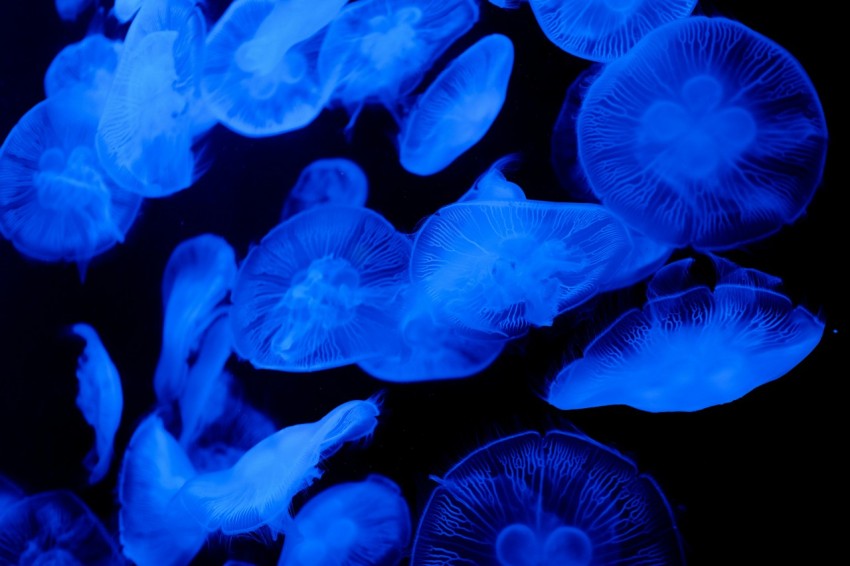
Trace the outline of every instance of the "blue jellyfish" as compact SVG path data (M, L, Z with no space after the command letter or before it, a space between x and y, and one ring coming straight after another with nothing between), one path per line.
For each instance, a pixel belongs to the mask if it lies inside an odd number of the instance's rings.
M403 123L399 137L399 151L401 164L406 170L419 175L430 175L441 171L480 140L493 124L503 105L513 64L514 50L511 40L500 34L492 34L481 39L453 61L437 78L420 98Z
M240 268L232 297L235 351L256 367L286 371L311 371L346 365L390 350L393 345L400 291L409 280L408 270L411 242L380 215L368 209L327 205L303 212L278 225L250 253Z
M108 471L112 460L114 438L121 420L123 408L123 394L119 374L95 329L88 324L80 323L72 326L72 331L84 340L86 345L78 360L77 375L79 386L79 391L76 402L85 419L95 431L95 443L84 463L90 472L89 483L94 484L100 481Z
M372 474L363 481L339 484L326 489L310 499L295 516L293 532L287 532L283 550L277 566L394 566L400 562L409 543L411 531L410 511L398 485L388 478Z
M75 261L83 268L94 257L120 243L135 220L142 198L119 188L100 165L94 147L97 118L82 98L68 94L50 98L38 104L23 116L9 134L0 150L0 231L24 255L44 261Z
M53 59L44 77L44 87L47 98L53 97L67 89L80 90L102 112L111 88L115 71L122 51L123 42L109 39L99 34L91 34L81 41L67 46Z
M411 277L415 283L421 283L432 303L439 304L457 325L492 336L511 338L522 334L531 326L549 326L556 316L584 302L597 293L609 274L613 274L632 246L625 227L601 205L554 203L538 201L476 201L450 205L440 210L426 221L417 234L411 258Z
M55 0L55 7L59 16L63 21L70 22L76 21L92 4L94 0Z
M335 86L333 98L352 113L352 123L364 104L374 102L383 104L390 109L394 109L402 96L408 94L418 83L437 58L458 38L469 30L479 18L479 9L477 0L364 0L346 6L328 28L319 55L319 70L323 80Z
M770 235L802 215L821 180L827 144L827 129L818 96L801 65L779 45L736 22L720 18L691 17L666 25L647 35L630 53L606 66L587 92L577 121L579 157L594 192L605 205L642 233L668 245L712 250L729 249Z
M281 220L285 220L297 213L320 205L331 204L360 207L365 205L368 195L368 180L362 169L353 161L342 158L329 158L315 161L303 169L295 185L290 191L284 204Z
M616 452L585 437L561 431L551 431L544 436L536 432L526 432L497 440L477 450L462 460L440 479L423 512L414 541L411 566L461 565L524 566L550 565L581 566L616 564L620 565L665 566L685 564L677 528L667 501L653 480L639 473L634 464Z
M144 1L145 0L115 0L112 12L111 12L118 21L123 24L129 22L137 13L140 9Z
M691 273L694 259L683 259L662 268L650 282L647 303L643 310L630 310L604 331L585 349L584 356L566 365L553 379L548 390L548 402L561 409L576 409L617 404L627 405L649 412L695 411L736 400L762 384L778 379L802 361L819 344L825 324L803 307L794 307L789 299L779 291L780 281L757 270L741 268L716 257L719 276L714 288L699 282Z
M347 402L334 409L317 422L286 427L263 440L249 450L229 469L201 474L187 481L178 493L178 499L195 520L210 532L219 531L228 535L252 532L264 526L280 532L291 520L289 510L292 498L321 475L320 464L338 450L344 443L370 437L374 431L379 413L378 405L372 400Z
M4 476L0 474L0 517L17 502L24 498L26 496L21 489L13 482Z
M10 506L0 511L0 564L37 566L44 565L76 566L82 564L96 566L113 566L122 564L123 560L106 529L86 505L70 492L58 490L21 498Z
M526 195L519 185L507 180L503 171L511 166L520 159L517 155L513 154L501 158L492 164L489 169L478 178L470 189L456 201L458 202L504 200L512 200L519 201L526 200Z
M185 566L199 552L205 541L207 534L200 524L196 523L176 498L178 491L196 472L183 449L166 429L160 417L155 414L146 418L136 429L124 455L118 486L120 539L125 556L139 566Z
M235 0L211 30L207 42L202 81L205 99L211 111L222 124L241 135L255 137L276 135L306 126L318 116L328 99L333 85L319 77L318 62L321 34L312 40L339 12L346 0Z
M689 16L698 0L528 0L541 28L549 40L561 49L574 56L595 61L609 61L620 57L630 50L639 40L657 27Z

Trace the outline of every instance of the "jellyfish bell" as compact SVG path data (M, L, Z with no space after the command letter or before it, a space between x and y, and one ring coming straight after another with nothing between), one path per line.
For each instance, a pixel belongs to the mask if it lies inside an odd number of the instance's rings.
M67 89L80 90L99 110L104 107L122 51L123 45L122 41L112 40L100 34L91 34L79 42L66 46L52 61L45 74L44 85L46 96L50 98Z
M301 211L322 205L329 204L357 207L365 206L368 194L368 180L362 169L353 161L342 158L327 158L317 160L305 167L287 196L281 216L282 221Z

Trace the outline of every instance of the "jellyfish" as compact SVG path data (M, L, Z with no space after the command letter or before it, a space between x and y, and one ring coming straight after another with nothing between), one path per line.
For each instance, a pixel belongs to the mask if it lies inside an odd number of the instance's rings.
M209 532L219 531L228 535L251 532L265 526L280 531L291 519L288 514L292 498L321 476L321 471L318 466L337 451L343 443L355 441L371 436L377 423L379 408L374 400L347 402L335 408L317 422L286 427L263 440L249 450L229 469L199 475L187 481L179 491L178 498L190 515Z
M279 224L250 252L240 268L232 296L235 351L258 368L286 371L312 371L345 365L389 351L394 347L393 330L397 322L401 288L409 281L410 241L378 214L368 209L327 205L302 212Z
M625 227L601 205L554 203L539 201L477 201L448 205L424 222L416 237L411 258L411 278L421 285L433 304L440 304L456 325L494 337L511 338L521 335L531 326L550 326L556 316L584 302L597 293L609 274L613 273L629 251L631 244Z
M136 429L125 453L118 484L120 537L124 555L139 566L182 566L189 563L202 547L207 535L202 526L194 521L176 497L178 491L196 472L183 449L166 429L161 418L154 414L147 417Z
M101 166L95 153L94 142L97 119L83 98L67 93L44 100L26 113L10 132L0 150L0 231L23 255L47 262L64 261L78 262L82 272L90 260L122 241L135 220L142 198L118 187Z
M17 502L24 498L25 496L22 490L14 483L3 475L0 475L0 517Z
M138 12L145 0L115 0L114 6L112 12L115 17L120 23L124 24L130 21Z
M694 259L684 259L670 264L658 271L649 285L647 302L643 309L627 312L600 334L584 351L584 356L566 365L550 382L547 399L549 403L561 409L575 409L620 404L651 412L696 411L736 400L759 386L782 377L810 354L822 337L824 323L803 307L794 305L780 290L781 280L753 269L741 268L726 260L714 257L719 277L713 288L700 282L693 272Z
M53 59L44 77L44 89L48 99L67 89L79 89L98 108L98 112L102 111L111 88L114 74L122 51L123 42L109 39L100 34L91 34L81 41L67 46Z
M453 42L468 31L479 18L479 8L476 0L363 0L346 6L329 26L320 51L318 64L321 78L335 86L332 100L340 103L351 113L353 122L363 105L377 101L392 110L396 107L400 99L414 88L434 62Z
M78 360L77 375L79 386L79 391L76 402L85 419L95 431L95 444L86 458L85 464L90 473L89 483L94 484L102 480L109 469L112 459L114 438L120 423L123 407L123 395L119 373L94 328L87 324L79 323L72 326L72 331L85 341L86 345Z
M410 511L398 485L386 477L374 474L362 481L339 484L326 489L309 500L296 515L292 532L287 533L282 554L277 566L394 566L400 562L409 543L411 531Z
M503 200L512 200L519 201L526 200L525 194L520 186L506 179L503 171L511 166L520 158L516 155L512 154L499 159L484 173L477 179L473 185L457 202Z
M55 7L60 18L66 22L75 22L92 4L94 0L55 0Z
M627 52L643 37L656 28L670 22L686 18L693 10L698 0L528 0L541 28L551 42L569 54L594 61L609 61L619 58Z
M229 6L208 37L202 74L205 99L211 111L223 125L241 135L255 137L276 135L306 126L318 116L328 99L332 86L319 78L317 64L322 36L311 39L331 21L345 4L345 0L237 0Z
M69 565L113 566L124 563L121 556L104 527L88 507L69 491L57 490L22 498L0 511L0 564L41 565Z
M306 167L301 173L295 185L289 192L282 211L281 220L285 220L297 213L320 205L331 204L359 207L365 206L368 194L368 181L364 172L357 164L350 160L342 158L330 158L315 161Z
M766 237L803 214L821 180L827 144L827 130L818 95L801 65L783 48L741 24L721 18L692 17L670 23L650 33L626 55L606 66L588 90L577 123L579 157L595 195L610 209L637 230L672 247L692 246L704 250L725 250Z
M513 64L514 50L511 40L500 34L493 34L481 39L452 62L437 78L420 98L403 123L399 137L399 151L401 164L407 170L418 175L430 175L441 171L480 140L493 124L503 105Z
M669 505L655 482L638 471L633 463L615 451L578 434L552 430L545 435L534 432L521 433L496 440L468 455L440 479L425 508L414 541L411 566L475 564L501 566L554 564L576 566L607 564L668 566L685 563L676 524Z

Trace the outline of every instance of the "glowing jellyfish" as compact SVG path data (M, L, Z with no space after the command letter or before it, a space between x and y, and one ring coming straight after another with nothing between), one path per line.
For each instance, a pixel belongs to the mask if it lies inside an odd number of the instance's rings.
M67 89L81 90L99 109L103 108L112 85L113 78L122 50L122 42L108 39L101 34L91 34L81 41L67 46L53 59L44 77L44 87L47 98L53 97Z
M94 0L55 0L55 7L59 16L63 21L70 22L76 21L92 4Z
M623 315L585 348L584 357L566 365L551 382L547 400L560 409L576 409L615 404L627 405L649 412L694 411L736 400L757 387L783 376L804 359L819 344L824 328L824 323L801 306L794 307L788 298L779 292L780 280L755 270L740 268L724 260L717 259L718 279L713 289L699 282L691 273L693 260L687 259L670 264L658 272L650 283L647 304L642 310L633 310Z
M479 177L470 189L456 201L458 202L504 200L512 200L519 201L526 200L525 193L519 185L507 180L504 174L504 170L509 168L520 158L516 155L507 155L493 163L489 169Z
M311 371L346 365L390 350L393 346L393 333L398 317L397 307L402 286L409 280L408 271L411 244L408 238L396 231L382 216L368 209L327 205L303 212L278 225L250 253L240 268L232 298L232 316L236 352L256 367L286 371Z
M287 533L282 554L277 566L394 566L401 561L409 541L411 532L410 511L398 485L388 478L378 475L370 475L366 480L335 485L321 492L308 501L294 518L294 530Z
M136 429L125 453L118 485L120 508L119 515L120 537L124 555L139 566L182 566L189 563L203 546L207 532L192 519L176 497L178 491L196 472L183 449L166 430L160 417L151 414Z
M429 175L441 171L481 139L493 124L503 105L513 64L514 50L511 40L501 34L494 34L481 39L457 58L443 71L418 100L403 124L399 138L399 151L401 164L406 170L419 175Z
M566 52L581 58L597 61L609 61L625 54L643 37L657 27L689 16L698 0L528 0L540 26L550 41Z
M90 472L89 483L94 484L100 481L109 470L113 453L113 443L121 418L123 407L123 394L119 374L95 329L89 325L80 323L73 326L72 331L84 340L86 345L78 360L77 374L79 390L76 402L86 421L93 427L95 434L95 444L87 456L84 463Z
M0 511L0 564L78 566L76 565L109 566L122 564L123 560L104 527L87 506L69 491L60 490L42 493L20 499L9 507Z
M827 144L827 132L822 109L813 85L798 62L780 46L736 22L720 18L693 17L665 25L648 35L630 53L608 65L589 88L578 119L578 150L592 189L606 206L642 233L674 247L691 245L701 249L728 249L769 235L802 215L821 180Z
M337 87L332 97L353 113L352 121L365 103L378 102L393 110L401 97L410 92L433 63L454 41L469 30L479 18L479 8L476 0L365 0L347 5L329 27L319 54L319 70L323 80L333 83Z
M368 180L362 169L351 160L340 158L331 158L314 161L301 172L295 185L289 192L282 211L281 220L285 220L297 213L320 205L331 204L360 207L365 205L368 194Z
M631 244L625 227L602 206L589 204L554 203L538 201L475 201L447 206L428 219L417 234L411 259L411 276L415 283L421 283L432 303L439 304L458 326L492 335L511 338L522 334L531 326L549 326L556 316L590 299L629 252Z
M121 242L135 219L142 199L118 187L100 165L94 147L97 116L91 113L83 98L63 95L44 100L26 113L10 132L0 151L0 231L24 255L44 261L74 261L83 268L94 257Z
M612 564L654 566L685 564L678 533L669 505L653 479L639 473L634 464L616 452L585 437L560 431L551 431L544 436L536 432L521 433L494 441L464 458L443 477L426 505L415 537L411 566L457 565L472 563L498 566L543 565L588 566L592 564Z
M115 1L112 13L121 24L126 23L132 19L137 13L145 0L115 0Z
M373 433L379 413L378 405L373 401L350 401L335 408L319 421L287 427L266 438L250 449L229 469L199 475L187 482L178 493L179 500L197 522L210 532L221 530L225 534L247 533L264 526L279 530L292 519L288 515L292 498L321 476L320 463L335 453L345 443L368 437Z

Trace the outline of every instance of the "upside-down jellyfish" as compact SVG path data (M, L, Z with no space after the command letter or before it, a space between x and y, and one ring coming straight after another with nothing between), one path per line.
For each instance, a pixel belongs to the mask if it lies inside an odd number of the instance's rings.
M794 307L789 299L779 291L780 280L753 269L741 268L717 257L718 280L714 288L699 282L691 274L693 259L680 260L661 269L649 284L647 305L641 310L630 310L604 331L585 349L584 357L567 364L550 383L547 400L560 409L576 409L615 404L625 404L647 412L694 411L736 400L760 385L781 377L803 360L819 344L824 328L823 322L801 306Z
M288 194L282 211L281 220L285 220L297 213L321 205L332 204L356 207L364 206L368 196L368 180L362 169L353 161L342 158L328 158L316 160L303 169L295 184Z

